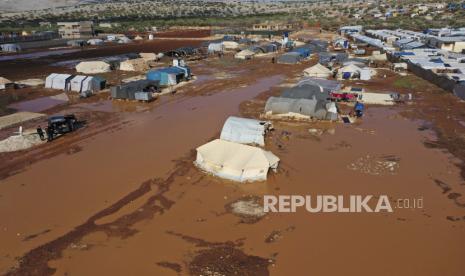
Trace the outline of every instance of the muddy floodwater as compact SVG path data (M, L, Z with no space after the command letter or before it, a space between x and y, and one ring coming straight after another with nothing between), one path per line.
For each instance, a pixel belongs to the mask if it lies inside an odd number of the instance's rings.
M464 181L461 175L461 158L441 144L433 124L440 119L413 116L415 109L425 109L451 98L444 94L433 94L437 101L419 97L417 103L389 107L369 106L363 119L355 124L274 121L274 130L266 139L266 147L281 159L278 171L269 173L267 182L239 184L218 179L194 168L195 148L219 136L224 121L230 115L258 117L267 97L278 93L314 61L292 67L272 64L264 60L242 62L214 59L193 65L193 71L202 77L171 95L165 95L148 104L112 101L102 97L97 100L69 104L59 112L74 112L90 121L87 127L57 141L18 155L2 155L0 191L0 274L19 275L355 275L464 275L465 218ZM393 213L310 213L301 208L295 213L262 213L259 208L264 195L361 195L388 196L392 203L400 199L421 200L423 208L405 208L393 205ZM463 114L456 114L458 123L464 121ZM241 207L252 209L241 214Z

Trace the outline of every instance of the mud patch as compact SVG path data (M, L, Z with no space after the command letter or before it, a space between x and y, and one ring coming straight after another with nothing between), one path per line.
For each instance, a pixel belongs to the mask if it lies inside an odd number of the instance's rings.
M181 273L182 271L182 266L180 264L168 262L158 262L157 264L158 266L170 269L178 273Z
M189 264L189 271L191 275L209 275L213 276L228 275L241 275L245 276L250 275L258 276L263 275L269 275L268 266L272 261L267 259L256 256L247 255L240 250L232 246L225 245L199 251Z
M262 199L260 197L252 196L247 196L240 199L230 203L225 206L226 211L235 215L241 218L241 223L246 223L250 224L255 223L262 219L266 214L263 209L262 203Z

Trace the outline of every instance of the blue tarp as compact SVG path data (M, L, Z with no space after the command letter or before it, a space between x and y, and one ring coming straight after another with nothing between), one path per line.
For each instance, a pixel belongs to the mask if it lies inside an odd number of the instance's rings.
M311 52L312 51L308 48L300 47L298 48L296 48L291 51L292 52L298 53L301 57L306 58L310 56Z
M190 76L190 69L187 67L176 67L172 66L174 67L168 67L155 70L150 70L146 75L147 80L158 81L161 83L159 84L163 86L172 85L178 83L183 79L188 79Z

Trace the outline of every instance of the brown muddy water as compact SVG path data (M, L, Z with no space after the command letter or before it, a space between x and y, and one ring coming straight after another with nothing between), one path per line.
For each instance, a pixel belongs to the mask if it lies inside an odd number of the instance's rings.
M308 275L463 275L463 248L465 244L465 209L461 196L465 192L458 165L461 161L442 149L425 147L424 143L437 138L431 130L422 128L423 121L406 119L400 115L406 106L384 107L368 107L365 117L358 124L274 122L275 129L266 140L266 148L281 158L279 172L270 174L267 182L240 184L224 181L198 171L193 165L196 147L218 136L225 119L230 115L251 114L241 103L255 100L284 82L289 75L281 75L276 73L267 77L263 75L248 84L235 79L223 80L232 88L208 91L206 84L219 80L203 80L197 84L200 94L186 93L173 96L164 96L149 105L103 101L75 106L97 112L118 113L125 124L117 129L102 132L78 142L79 150L68 154L60 154L31 164L22 171L0 181L0 272L16 275ZM295 213L266 214L251 218L233 213L231 206L240 201L259 201L263 195L292 195L387 195L393 202L397 199L423 199L424 207L420 209L394 209L394 213L327 213L311 214L302 210ZM308 130L321 129L321 133Z

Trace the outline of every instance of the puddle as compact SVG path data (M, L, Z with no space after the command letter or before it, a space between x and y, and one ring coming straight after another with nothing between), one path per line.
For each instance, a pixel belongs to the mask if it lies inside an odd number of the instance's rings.
M60 50L46 51L30 53L13 55L4 56L0 56L0 62L3 61L9 61L19 59L35 59L43 57L59 55L77 52L81 50L79 49L66 49L64 50Z
M44 97L32 100L24 101L17 103L11 104L7 107L20 111L37 112L42 112L49 109L57 106L60 105L68 103L69 102L62 97L52 96L48 96L50 97Z

